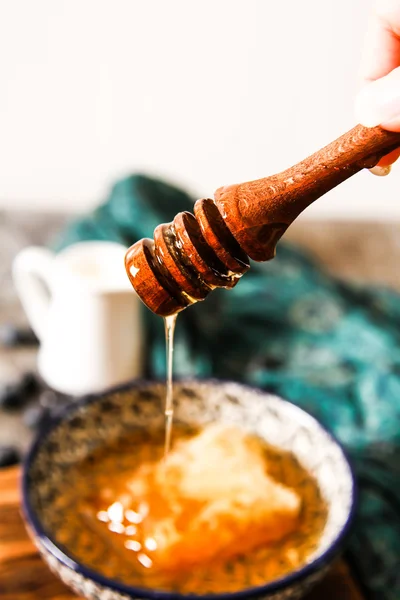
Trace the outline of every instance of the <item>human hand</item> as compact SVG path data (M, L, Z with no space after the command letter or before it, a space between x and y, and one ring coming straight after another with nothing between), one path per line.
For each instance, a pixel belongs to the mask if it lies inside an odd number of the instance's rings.
M388 130L400 132L400 0L377 0L369 23L361 67L361 80L362 86L356 98L355 107L357 119L360 123L368 127L379 125ZM400 148L385 157L377 164L381 167L389 167L400 155ZM390 169L377 170L377 174L387 174Z

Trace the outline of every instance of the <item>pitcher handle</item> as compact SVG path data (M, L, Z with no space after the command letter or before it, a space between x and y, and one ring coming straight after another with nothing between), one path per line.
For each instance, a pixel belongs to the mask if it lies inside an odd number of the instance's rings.
M13 262L12 272L14 284L31 326L40 341L43 338L50 301L50 279L54 254L46 248L32 246L22 250L15 258Z

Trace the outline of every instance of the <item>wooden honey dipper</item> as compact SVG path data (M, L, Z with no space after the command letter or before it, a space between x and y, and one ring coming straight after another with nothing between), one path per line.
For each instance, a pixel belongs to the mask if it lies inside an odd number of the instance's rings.
M274 257L276 244L287 228L303 210L322 195L364 168L372 168L385 155L400 146L400 133L386 131L380 127L368 128L358 125L339 138L296 165L278 174L262 179L220 188L215 192L215 199L199 199L194 206L194 215L189 212L181 212L174 218L173 222L157 226L154 232L154 241L146 238L135 243L128 251L125 258L125 265L129 279L142 301L155 313L161 316L167 316L178 312L195 302L202 300L216 287L232 288L249 268L249 257L256 261L266 261Z

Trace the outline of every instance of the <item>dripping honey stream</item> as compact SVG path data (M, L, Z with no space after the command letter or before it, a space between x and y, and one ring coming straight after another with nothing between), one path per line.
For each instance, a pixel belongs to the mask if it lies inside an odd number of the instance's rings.
M164 318L166 345L166 388L165 411L165 434L164 457L164 463L167 459L171 444L171 440L174 408L173 405L173 363L174 341L174 335L177 317L177 313Z

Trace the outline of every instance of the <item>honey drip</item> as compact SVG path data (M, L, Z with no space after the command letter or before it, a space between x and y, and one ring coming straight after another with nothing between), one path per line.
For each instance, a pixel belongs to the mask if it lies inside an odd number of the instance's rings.
M174 340L174 334L177 316L177 314L164 317L166 345L166 389L165 412L165 434L164 457L164 461L166 461L171 445L171 439L173 420L173 414L174 410L173 405L173 362Z
M303 566L316 551L326 522L327 510L316 481L290 453L272 447L257 439L244 437L240 430L227 430L226 426L214 425L202 430L191 430L175 424L173 442L166 467L162 463L166 431L145 429L133 431L127 436L96 450L84 460L70 467L51 506L50 515L63 513L62 524L57 530L56 538L74 558L107 577L138 587L192 594L219 593L243 590L272 581ZM271 479L269 484L265 481L264 472ZM248 493L242 495L250 481Z

